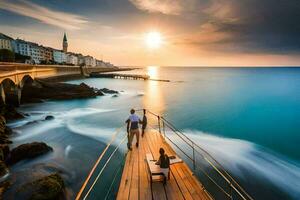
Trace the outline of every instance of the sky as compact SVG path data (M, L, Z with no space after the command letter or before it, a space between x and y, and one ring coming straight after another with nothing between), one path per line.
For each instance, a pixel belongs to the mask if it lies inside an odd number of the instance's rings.
M78 52L111 62L120 66L147 66L151 65L164 66L300 66L300 0L83 0L0 0L0 32L15 38L21 38L55 48L61 49L64 31L68 35L69 51ZM145 41L147 34L154 31L161 35L162 44L155 48L150 48Z

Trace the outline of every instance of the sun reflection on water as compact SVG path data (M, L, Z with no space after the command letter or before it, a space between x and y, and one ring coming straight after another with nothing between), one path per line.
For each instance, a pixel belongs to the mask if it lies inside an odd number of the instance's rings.
M144 108L145 108L160 115L163 115L163 112L165 108L165 100L162 91L160 82L158 81L149 80L145 85L145 94L146 94L143 99L143 104ZM150 79L158 79L159 77L159 67L155 66L150 66L146 68L147 72L147 73L150 77Z

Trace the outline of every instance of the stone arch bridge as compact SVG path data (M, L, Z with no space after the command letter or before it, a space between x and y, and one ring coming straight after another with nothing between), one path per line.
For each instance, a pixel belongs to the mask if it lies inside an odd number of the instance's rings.
M57 69L53 68L49 68L43 67L44 68L39 68L32 66L31 67L27 66L18 67L14 66L0 66L0 93L1 97L0 99L1 103L6 103L9 101L10 103L13 98L13 103L19 105L21 101L22 89L26 83L34 84L34 80L39 77L45 77L52 76L56 74L57 74Z

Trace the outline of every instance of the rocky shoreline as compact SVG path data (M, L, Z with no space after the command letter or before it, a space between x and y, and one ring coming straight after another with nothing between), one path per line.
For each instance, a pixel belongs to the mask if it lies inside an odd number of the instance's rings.
M26 117L26 114L17 112L14 101L8 101L7 104L0 105L0 199L3 199L3 194L10 186L14 184L13 181L9 180L8 176L10 176L8 169L20 161L24 160L33 159L39 156L49 153L53 151L53 148L44 143L39 141L30 143L22 144L10 150L10 145L12 142L9 137L14 133L10 128L6 126L7 121L17 120ZM111 94L117 96L119 92L105 88L99 89L93 88L83 83L79 85L57 82L51 82L43 80L36 80L25 84L22 91L21 104L43 102L47 100L63 100L87 98L93 98L107 94ZM64 190L64 182L59 172L54 172L56 173L49 174L31 182L22 184L17 190L17 196L20 195L24 199L65 199ZM49 120L53 119L53 116L47 116L45 120Z

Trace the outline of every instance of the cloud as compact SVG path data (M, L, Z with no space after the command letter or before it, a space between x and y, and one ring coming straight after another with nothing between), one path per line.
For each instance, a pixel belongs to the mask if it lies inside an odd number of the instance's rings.
M160 13L168 15L179 15L183 13L193 7L197 2L197 0L128 0L139 9L144 10L149 12L153 12Z
M0 0L0 9L12 12L21 15L32 18L44 23L66 29L73 30L80 29L83 24L87 23L87 20L85 19L81 16L53 10L47 8L33 3L28 1L23 0L19 0L15 2L11 2L4 0Z
M299 0L277 0L275 4L273 0L210 0L209 5L198 15L204 17L208 20L200 24L198 30L189 33L180 41L177 44L183 43L198 46L206 49L231 52L264 53L278 53L280 54L300 52L300 11L300 4Z

